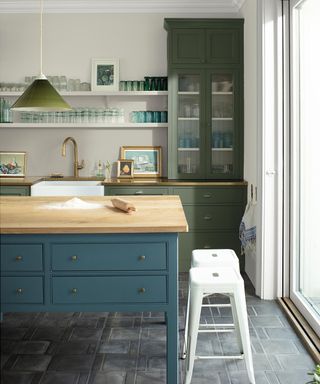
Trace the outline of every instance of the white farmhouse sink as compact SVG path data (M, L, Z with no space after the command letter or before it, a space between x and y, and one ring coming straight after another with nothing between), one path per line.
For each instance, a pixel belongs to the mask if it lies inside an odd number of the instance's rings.
M64 180L53 180L51 181L43 181L35 184L31 186L31 196L104 196L104 187L100 181L82 180L74 180L70 181Z

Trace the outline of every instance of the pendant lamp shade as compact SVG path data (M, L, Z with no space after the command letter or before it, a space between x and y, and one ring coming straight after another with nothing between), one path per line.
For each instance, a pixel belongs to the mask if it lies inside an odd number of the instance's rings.
M11 107L12 110L25 111L36 111L40 112L61 111L71 110L72 109L69 104L64 101L63 99L55 89L50 83L44 75L42 71L42 45L43 15L43 0L40 0L40 76L36 79L33 82L17 100Z
M59 94L47 79L43 76L45 78L36 78L33 82L17 100L11 107L12 110L25 111L36 111L40 112L51 111L64 111L72 109L69 104L65 102Z

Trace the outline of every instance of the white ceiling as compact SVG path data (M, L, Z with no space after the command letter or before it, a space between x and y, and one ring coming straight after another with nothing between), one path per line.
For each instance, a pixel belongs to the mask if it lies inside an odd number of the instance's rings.
M103 12L108 13L180 13L184 14L229 13L237 13L246 0L43 0L44 6L44 12L51 13L99 13ZM40 0L0 0L0 13L35 13L39 12L40 4Z

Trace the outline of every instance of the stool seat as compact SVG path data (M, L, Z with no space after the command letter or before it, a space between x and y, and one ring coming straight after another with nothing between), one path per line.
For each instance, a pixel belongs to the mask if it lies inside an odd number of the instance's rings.
M186 359L186 372L184 384L190 384L192 376L194 361L198 359L244 359L246 366L250 384L255 384L251 347L245 298L244 283L242 278L237 268L216 266L214 267L201 267L191 268L189 272L189 297L188 326L185 345ZM240 354L232 356L228 355L222 355L204 356L196 355L196 348L198 333L215 332L224 332L227 330L221 330L220 325L214 323L210 325L210 329L201 327L200 318L203 298L213 294L223 294L229 296L234 324L229 325L234 327L240 351Z
M189 272L189 278L193 286L200 287L204 295L212 293L213 288L215 293L222 293L230 292L227 290L234 289L239 286L243 286L243 280L240 274L237 270L232 267L216 267L206 268L200 267L202 268L191 268Z
M192 251L191 264L191 268L196 267L201 267L222 266L232 266L240 271L239 264L239 260L235 252L231 249L197 249Z

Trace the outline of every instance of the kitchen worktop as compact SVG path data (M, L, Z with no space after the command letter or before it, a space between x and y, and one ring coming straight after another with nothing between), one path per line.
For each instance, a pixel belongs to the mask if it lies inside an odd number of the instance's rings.
M98 204L102 207L91 209L81 209L77 208L67 209L52 209L52 204L63 203L71 199L68 197L14 197L2 197L0 201L0 233L5 234L80 233L140 233L185 232L189 229L179 196L131 196L128 200L136 206L137 211L132 214L128 214L113 207L111 202L112 196L102 197L87 197L80 199L86 202Z
M94 180L101 181L102 185L109 186L133 186L137 185L142 186L153 185L162 186L173 186L177 185L182 186L190 186L194 185L213 186L217 185L218 186L242 186L247 185L247 181L227 181L223 180L219 181L216 180L212 181L204 180L206 181L198 180L188 181L168 179L167 178L143 179L134 178L130 179L122 179L118 178L106 179L95 177L78 177L80 178L69 177L57 178L45 176L31 176L23 178L18 178L4 177L0 178L0 185L7 186L17 186L21 185L30 186L41 181L54 180Z

